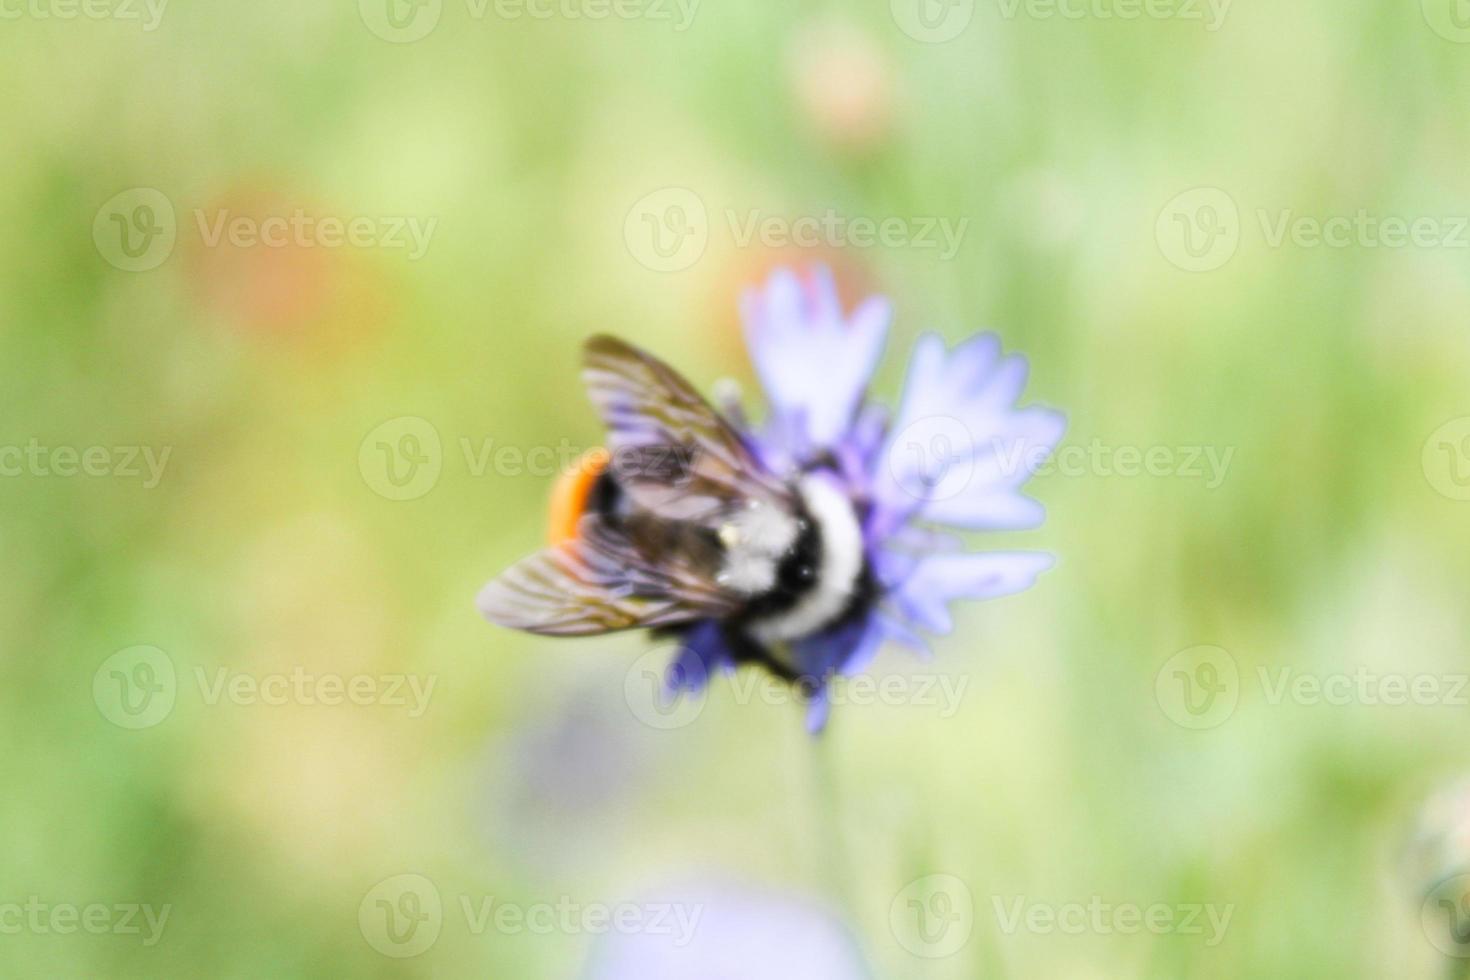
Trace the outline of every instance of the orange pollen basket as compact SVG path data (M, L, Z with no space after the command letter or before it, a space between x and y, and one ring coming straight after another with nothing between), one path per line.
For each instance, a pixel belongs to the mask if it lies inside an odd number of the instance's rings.
M612 457L607 449L599 447L584 452L570 469L559 476L551 494L548 528L548 540L551 545L556 546L576 539L578 522L585 511L593 488L599 477L607 470Z

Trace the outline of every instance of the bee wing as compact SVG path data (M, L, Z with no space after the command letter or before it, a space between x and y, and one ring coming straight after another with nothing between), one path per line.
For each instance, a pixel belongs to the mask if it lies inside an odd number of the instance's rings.
M584 352L583 380L608 429L614 475L640 505L666 519L713 525L721 516L750 501L761 500L790 512L794 506L789 490L764 467L741 436L682 376L657 358L616 338L601 334L588 340Z
M740 600L713 584L689 560L673 553L652 560L625 536L609 528L593 515L581 520L577 538L522 560L492 581L479 593L478 606L487 619L500 625L545 635L586 636L633 628L662 626L731 614Z

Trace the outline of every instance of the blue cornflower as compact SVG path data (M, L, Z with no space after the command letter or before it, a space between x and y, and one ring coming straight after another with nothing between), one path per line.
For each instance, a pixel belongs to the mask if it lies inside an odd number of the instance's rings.
M992 598L1026 589L1054 560L1042 552L967 551L951 530L1016 530L1039 526L1044 510L1019 490L1054 447L1066 425L1060 413L1041 407L1016 407L1029 370L1024 357L1003 354L994 334L980 334L950 350L936 334L919 338L896 416L868 400L868 386L884 347L891 312L885 300L873 297L845 316L830 273L820 269L804 280L784 269L744 299L746 341L771 409L763 427L751 427L737 397L727 393L717 411L665 362L612 337L594 337L587 346L583 377L608 429L610 443L559 488L553 502L554 547L516 565L480 593L481 611L501 625L552 635L583 636L641 627L677 635L681 648L669 671L673 691L698 691L712 674L751 660L798 684L809 699L808 726L815 732L827 722L832 678L861 672L889 640L928 653L920 632L948 633L951 600Z
M760 432L747 434L760 456L775 473L821 472L837 485L860 515L865 556L876 586L875 600L862 615L791 643L797 672L810 686L809 729L819 730L828 719L827 679L863 671L886 640L929 653L918 629L945 635L953 626L947 606L951 600L994 598L1025 590L1055 559L1045 552L965 551L960 541L937 527L998 531L1036 528L1044 521L1043 507L1019 489L1064 434L1065 417L1050 408L1015 406L1027 380L1028 364L1020 354L1002 355L999 338L986 332L949 350L938 335L924 334L915 349L896 418L868 397L868 387L883 352L891 314L889 302L873 296L844 316L830 272L818 268L804 281L788 270L775 271L763 288L746 293L742 308L747 347L768 399L770 415ZM670 677L676 688L697 689L715 670L733 667L737 659L718 624L704 622L688 631Z

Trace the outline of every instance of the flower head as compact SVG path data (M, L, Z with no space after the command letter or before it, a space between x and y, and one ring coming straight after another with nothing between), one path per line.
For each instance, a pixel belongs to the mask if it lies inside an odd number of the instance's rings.
M1053 563L1051 555L1036 552L966 551L958 538L942 530L1014 530L1038 527L1045 517L1041 505L1021 493L1021 487L1054 447L1066 427L1063 415L1047 408L1017 406L1029 369L1023 356L1003 354L996 335L980 334L951 349L933 333L918 340L896 416L868 400L868 387L885 345L891 311L887 301L875 296L845 314L829 272L819 269L805 279L783 269L743 298L746 343L769 402L769 415L761 430L744 433L759 457L778 475L820 480L850 502L859 522L872 600L832 625L791 642L791 655L811 697L807 726L818 731L828 718L827 685L834 675L863 671L888 640L928 652L919 630L943 634L953 627L948 605L955 599L987 599L1022 591ZM720 626L711 620L688 628L669 680L674 688L697 689L716 668L732 668L737 658Z

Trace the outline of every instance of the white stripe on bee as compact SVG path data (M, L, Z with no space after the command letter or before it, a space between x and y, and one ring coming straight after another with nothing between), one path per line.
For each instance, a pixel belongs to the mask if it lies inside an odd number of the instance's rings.
M726 550L724 565L717 578L719 584L748 596L758 595L774 588L782 555L795 543L800 531L794 516L764 502L753 501L721 527L717 535Z
M796 640L816 632L836 620L847 607L863 569L864 553L862 532L852 503L831 481L821 476L807 476L798 485L806 510L817 526L821 539L821 556L814 583L789 610L752 624L750 632L757 641L766 644Z

